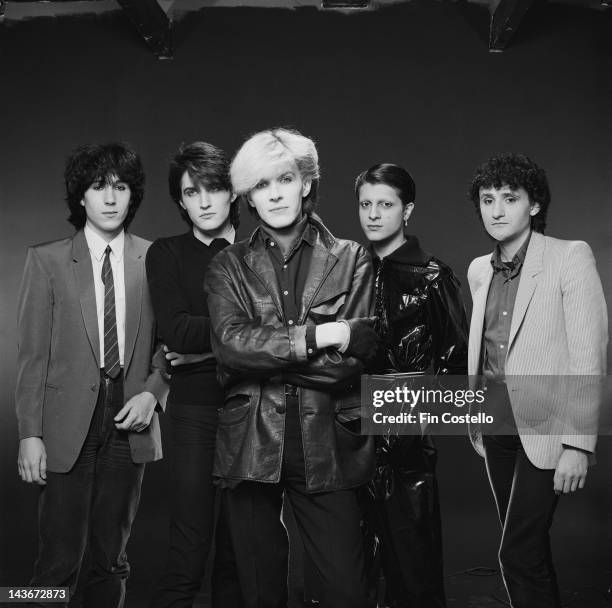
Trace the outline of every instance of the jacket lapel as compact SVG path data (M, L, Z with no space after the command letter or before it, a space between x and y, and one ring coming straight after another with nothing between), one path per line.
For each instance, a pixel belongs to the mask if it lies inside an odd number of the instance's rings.
M250 249L244 258L246 264L262 283L270 295L277 309L280 318L283 319L283 312L276 275L270 257L267 253L264 248L257 243L255 247Z
M80 229L73 238L72 244L74 267L74 274L78 292L83 320L89 341L98 367L100 366L100 353L99 336L95 290L92 263L84 232Z
M304 286L299 316L300 323L302 323L306 317L314 299L320 289L323 282L339 259L327 248L323 244L318 236L313 248L310 266L306 281Z
M523 269L522 269L517 293L513 311L507 353L511 349L513 342L522 323L538 282L538 275L542 268L542 262L545 244L544 236L539 233L533 232L530 241L526 254Z
M142 292L145 279L144 266L144 252L139 251L130 235L126 232L124 250L124 271L126 306L125 335L124 360L124 374L128 370L134 350L140 324L142 304Z
M493 270L490 262L490 258L487 258L479 278L479 284L473 295L473 307L470 328L468 362L468 371L469 375L477 375L480 371L482 343L486 305L490 285L493 274Z

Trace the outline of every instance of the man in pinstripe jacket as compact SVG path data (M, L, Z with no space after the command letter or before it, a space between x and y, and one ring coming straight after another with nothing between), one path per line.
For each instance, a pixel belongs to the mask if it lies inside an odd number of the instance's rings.
M561 603L550 551L549 531L559 495L584 487L589 458L595 450L599 379L606 371L607 317L602 287L590 247L585 242L554 239L543 235L550 196L546 173L526 156L510 154L492 158L478 168L471 184L470 196L490 237L497 243L493 253L475 259L467 272L473 303L469 342L469 375L483 375L490 396L495 394L494 423L489 427L470 430L475 447L484 456L503 531L499 555L502 574L513 608L559 608Z
M83 605L89 608L121 608L125 605L126 583L130 573L126 547L139 502L145 463L161 459L162 452L157 403L163 408L168 390L163 358L159 349L155 358L156 326L147 287L145 258L150 243L126 231L143 199L145 176L139 156L127 143L90 144L77 148L68 158L64 175L70 223L78 230L73 236L29 248L20 291L18 373L15 396L20 439L17 471L25 482L39 484L39 550L30 587L65 586L73 597L86 549L90 555L89 568L83 578Z

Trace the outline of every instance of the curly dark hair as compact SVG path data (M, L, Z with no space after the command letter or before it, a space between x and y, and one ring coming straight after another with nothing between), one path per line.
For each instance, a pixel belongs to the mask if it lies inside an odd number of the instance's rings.
M131 195L128 212L122 226L127 229L143 199L145 178L143 167L139 156L129 144L121 142L113 142L105 144L90 144L78 147L67 159L64 174L66 193L66 199L70 212L68 221L78 229L83 228L86 222L86 211L81 203L85 193L95 181L108 181L113 175L129 186Z
M178 151L171 159L168 178L170 196L179 209L182 219L192 227L193 224L186 210L181 207L182 194L181 189L181 179L186 171L194 184L207 188L216 188L232 192L229 171L229 159L223 150L211 144L201 141L197 141L190 144L181 144ZM239 200L235 199L231 204L229 218L234 228L238 228L240 221L240 213Z
M481 219L479 194L481 188L499 188L507 186L514 190L522 187L527 193L532 204L538 203L540 207L538 213L531 217L531 229L544 234L547 212L551 200L549 185L545 171L525 155L509 153L491 158L477 168L473 177L468 194L476 209L478 215Z

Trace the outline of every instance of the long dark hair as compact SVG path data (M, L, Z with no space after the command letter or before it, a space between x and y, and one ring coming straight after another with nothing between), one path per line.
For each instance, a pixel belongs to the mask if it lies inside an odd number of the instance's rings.
M85 209L81 203L85 193L95 181L108 181L113 175L129 186L131 194L128 212L122 226L127 229L143 199L145 178L143 167L139 156L129 144L121 142L114 142L105 144L90 144L79 147L69 156L66 162L64 174L66 193L66 200L71 214L67 220L78 229L83 228L86 222L86 214Z

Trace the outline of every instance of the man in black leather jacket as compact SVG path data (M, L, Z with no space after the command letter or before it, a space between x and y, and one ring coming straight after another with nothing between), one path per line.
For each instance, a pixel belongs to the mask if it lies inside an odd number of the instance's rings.
M358 434L362 361L376 346L377 335L365 319L370 315L372 302L372 268L369 254L355 242L336 239L312 212L318 180L318 157L313 141L294 131L276 129L257 133L243 144L233 161L230 173L234 192L244 196L261 223L249 240L228 247L218 254L209 267L205 285L212 325L212 346L219 365L219 377L226 390L225 403L219 417L215 474L226 488L227 512L245 606L279 608L287 603L287 536L280 519L283 495L291 504L304 548L321 579L320 605L329 608L367 607L359 508L354 488L368 482L373 473L374 439Z
M361 225L371 245L375 271L377 328L384 343L369 371L380 373L466 374L467 362L467 322L458 280L447 265L422 250L416 237L403 234L414 205L415 191L414 181L406 170L396 165L380 163L358 175L355 186ZM386 582L386 601L389 606L411 608L440 608L446 605L442 577L442 556L440 514L435 471L436 452L431 437L386 435L377 438L377 455L376 472L365 501L369 526L368 537L379 541L379 555ZM372 578L377 579L376 558L369 571Z

